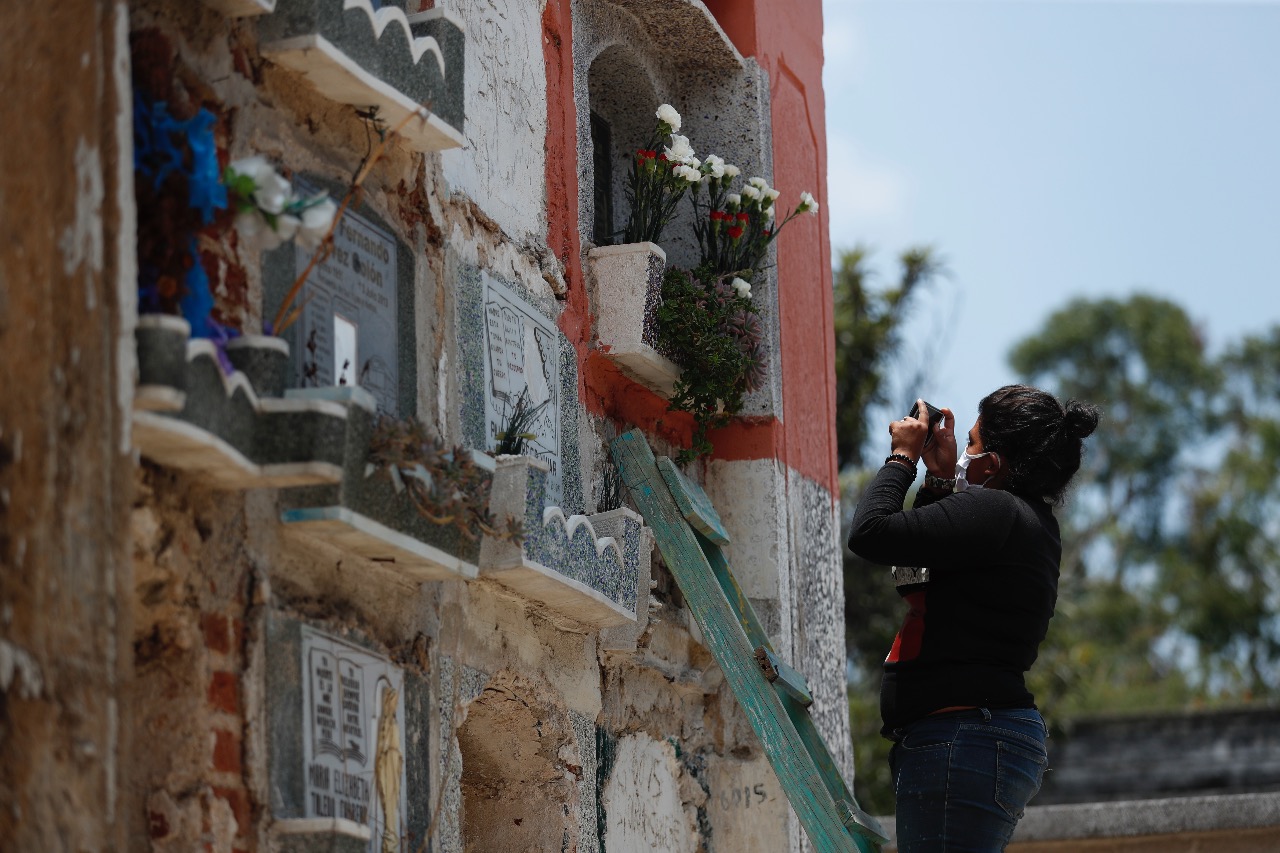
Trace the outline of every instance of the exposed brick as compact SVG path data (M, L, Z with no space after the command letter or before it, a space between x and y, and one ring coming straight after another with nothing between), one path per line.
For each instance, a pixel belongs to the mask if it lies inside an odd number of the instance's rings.
M232 714L239 714L238 678L235 673L220 671L212 673L208 691L208 701L213 708Z
M246 792L240 789L229 787L213 787L215 796L227 802L231 809L237 823L237 837L248 837L251 815L251 808Z
M215 740L213 754L213 765L216 770L237 774L241 772L241 749L240 738L235 734L222 730L215 730Z
M151 811L148 814L149 834L152 839L163 839L168 837L171 830L167 816L163 812Z
M202 616L202 629L207 647L212 651L225 654L231 651L230 635L228 629L228 621L225 616L215 613L207 613Z

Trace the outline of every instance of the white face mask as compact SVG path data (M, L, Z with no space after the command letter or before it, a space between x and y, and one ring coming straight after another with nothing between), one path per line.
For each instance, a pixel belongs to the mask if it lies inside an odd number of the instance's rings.
M990 451L975 455L971 455L966 450L961 452L956 464L956 492L963 491L970 489L982 489L986 481L990 479L990 475L981 483L969 483L967 477L968 468L971 462L991 453Z

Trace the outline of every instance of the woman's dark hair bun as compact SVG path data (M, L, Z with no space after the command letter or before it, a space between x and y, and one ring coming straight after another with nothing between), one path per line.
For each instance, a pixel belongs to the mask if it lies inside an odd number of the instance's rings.
M1064 422L1068 435L1076 439L1084 439L1095 431L1099 423L1100 413L1097 407L1071 399L1064 407Z

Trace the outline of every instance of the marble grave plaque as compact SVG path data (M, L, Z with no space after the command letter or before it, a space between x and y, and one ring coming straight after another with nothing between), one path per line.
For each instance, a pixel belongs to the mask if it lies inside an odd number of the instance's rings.
M305 770L305 818L339 818L372 828L370 851L381 851L384 838L404 839L406 830L405 711L403 671L386 659L310 627L301 626L301 644L303 683L303 755Z
M307 300L298 327L305 384L315 386L358 384L374 395L381 412L397 415L399 372L397 321L397 246L394 237L354 211L347 210L335 229L333 253L311 272L302 298ZM311 259L312 250L296 247L296 269L304 270Z
M551 466L547 481L547 500L549 505L562 506L563 498L560 441L561 376L559 332L554 323L505 283L485 273L483 290L486 441L490 449L495 448L520 395L527 394L530 407L546 403L529 431L535 437L526 442L525 455L534 456Z

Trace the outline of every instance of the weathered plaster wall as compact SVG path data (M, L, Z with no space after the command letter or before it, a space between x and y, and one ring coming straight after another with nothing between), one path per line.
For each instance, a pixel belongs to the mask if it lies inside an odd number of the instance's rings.
M7 165L0 187L0 321L0 498L0 755L0 847L7 850L126 849L123 817L134 806L120 786L131 735L122 725L121 688L131 669L127 642L129 570L125 552L131 466L123 451L116 336L123 307L116 281L129 267L117 237L129 215L130 187L122 187L118 162L131 160L127 136L119 133L121 73L127 78L122 5L104 0L75 0L53 6L22 4L8 8L0 43L0 77L13 124L0 140L0 157Z
M483 57L483 61L468 61L466 72L466 147L442 154L443 172L450 190L467 194L514 240L541 239L546 230L545 141L547 131L546 76L543 70L540 5L517 0L493 0L483 3L444 0L436 5L454 13L465 22L468 58Z

